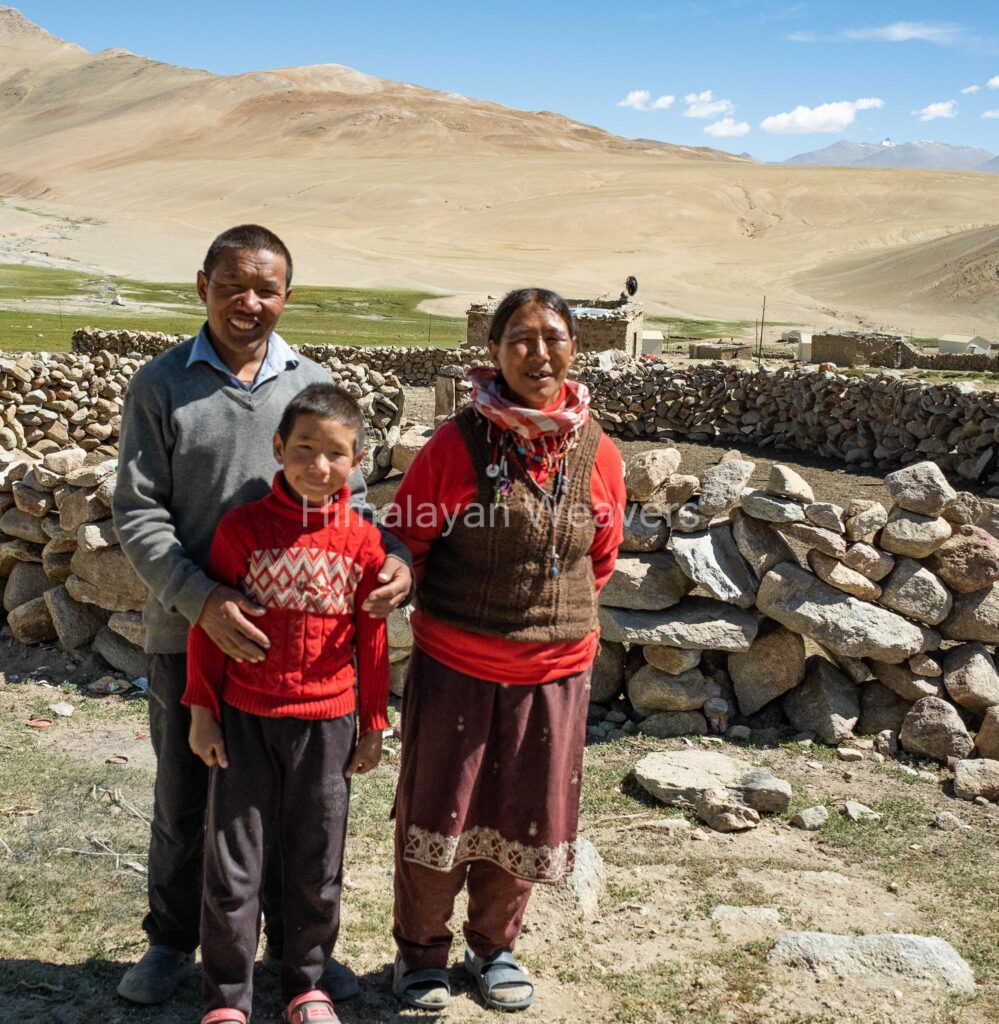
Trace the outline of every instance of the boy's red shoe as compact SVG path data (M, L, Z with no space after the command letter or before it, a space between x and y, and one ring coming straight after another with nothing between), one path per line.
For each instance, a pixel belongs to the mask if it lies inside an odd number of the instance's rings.
M247 1017L243 1012L237 1009L227 1008L219 1008L208 1012L201 1018L201 1024L247 1024Z
M332 1002L324 991L316 989L309 991L298 996L290 1002L283 1016L284 1024L341 1024Z

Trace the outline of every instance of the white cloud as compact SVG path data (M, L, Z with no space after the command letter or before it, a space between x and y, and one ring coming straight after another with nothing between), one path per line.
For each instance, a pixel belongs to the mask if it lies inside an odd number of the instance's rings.
M992 109L984 111L981 116L985 118L995 119L999 119L999 109Z
M760 126L766 133L781 134L833 133L842 131L854 122L857 111L882 108L885 102L879 98L862 98L854 101L842 101L823 104L812 108L802 105L796 106L792 111L770 116L762 121Z
M989 89L999 89L999 75L989 78L989 80L986 84Z
M957 117L957 103L953 100L932 103L921 109L912 112L914 116L919 116L921 121L926 122L938 119L951 119Z
M844 38L856 41L898 42L923 41L945 46L953 45L958 42L963 33L961 26L952 24L925 22L909 22L901 21L887 25L861 29L848 29L841 32Z
M736 109L730 99L714 99L713 90L706 90L699 93L690 93L685 95L684 102L688 105L682 116L692 118L711 118L731 113Z
M645 111L661 109L667 109L672 106L675 101L675 96L669 95L661 95L653 101L651 94L648 90L631 90L624 99L618 102L617 106L633 109L639 111Z
M706 126L704 130L705 133L717 138L740 137L749 133L751 129L750 125L746 121L736 122L732 117L727 117Z
M791 33L788 37L789 41L804 43L814 43L821 40L819 34L811 30L804 30Z
M971 95L976 93L980 91L980 86L976 85L971 86L967 87L960 90L961 94L966 95Z

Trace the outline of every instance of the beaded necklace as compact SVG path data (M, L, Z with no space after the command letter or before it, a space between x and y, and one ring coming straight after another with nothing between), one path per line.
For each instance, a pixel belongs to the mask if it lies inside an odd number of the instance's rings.
M493 482L492 503L497 506L512 492L516 475L521 476L540 499L548 517L550 528L549 578L557 577L560 571L557 547L557 523L570 478L566 473L568 456L578 444L578 432L574 430L539 439L541 451L529 452L527 445L522 439L514 439L508 430L499 431L499 436L494 441L492 423L487 420L487 444L492 450L492 457L484 472ZM539 468L548 477L554 477L552 491L547 491L535 478L531 471L532 466ZM514 467L520 469L517 475L512 471Z

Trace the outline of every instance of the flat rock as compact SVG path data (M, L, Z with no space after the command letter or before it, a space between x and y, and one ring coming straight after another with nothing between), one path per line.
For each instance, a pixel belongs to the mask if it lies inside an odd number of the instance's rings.
M981 757L999 761L999 707L992 707L985 712L981 726L975 738L976 747Z
M71 575L63 582L71 597L78 602L89 603L109 611L142 611L146 599L137 600L110 589L96 585L76 575Z
M798 541L808 549L816 549L833 558L842 559L846 552L846 543L843 536L830 530L826 530L806 522L793 522L777 525L777 529L785 536Z
M877 600L881 595L881 587L863 575L845 566L843 562L816 549L810 549L807 554L807 560L810 568L820 579L839 590L864 600Z
M715 751L690 749L681 751L652 753L641 759L635 767L635 776L640 785L655 798L667 804L687 808L694 808L699 797L708 789L722 788L737 796L743 803L762 813L785 813L791 798L791 785L765 769L756 767L747 762Z
M830 502L814 502L806 506L805 511L806 520L810 523L824 529L841 534L845 534L845 522L844 511L842 507Z
M622 542L619 551L638 553L656 551L665 548L670 534L669 522L657 514L651 515L642 504L628 502L625 507Z
M900 734L900 742L903 748L910 753L919 754L944 763L951 757L964 758L969 756L974 746L973 741L955 708L945 700L930 696L917 701L906 716Z
M672 547L680 570L692 583L702 585L713 597L741 608L750 608L755 602L756 580L741 555L734 541L731 528L726 523L701 532L672 536ZM730 467L739 463L722 464Z
M889 664L872 659L868 662L877 679L886 687L910 704L927 696L943 697L944 691L941 676L925 676L913 671L908 664Z
M786 497L806 505L814 502L814 493L812 488L804 478L788 465L774 464L771 468L767 485L765 489L771 495Z
M728 659L728 672L732 681L739 710L744 715L751 715L801 683L804 678L806 662L804 637L779 625L765 633L758 634L749 651L729 654Z
M82 467L87 457L87 452L79 448L66 448L61 450L48 453L42 459L42 466L47 470L55 474L63 476Z
M649 644L701 650L739 651L748 649L755 638L758 627L758 617L752 613L709 598L687 597L682 602L662 612L646 612L600 607L599 616L602 637L609 641L644 645Z
M959 525L954 528L954 533L929 556L926 563L949 587L961 594L973 593L991 585L999 579L999 540L984 530L974 525Z
M855 542L849 546L842 560L845 566L863 575L874 582L879 582L891 572L895 565L895 559L890 555L864 542Z
M801 633L839 654L855 657L873 657L883 661L900 662L924 649L924 636L920 629L897 614L846 594L828 585L797 565L783 563L770 571L761 581L757 596L757 609L795 632Z
M871 822L879 822L881 819L881 815L868 806L860 802L851 800L846 800L841 810L851 821L858 822L866 821Z
M708 724L704 714L698 711L684 711L682 712L657 712L644 719L639 726L640 731L647 736L660 739L675 738L685 736L702 736L708 732Z
M964 800L974 800L980 798L990 801L999 801L999 760L984 758L959 760L955 767L954 792L957 797Z
M851 502L845 509L846 522L845 529L847 539L851 541L866 542L871 542L879 531L883 528L887 521L888 517L887 511L881 503L864 499L858 499Z
M626 462L625 482L628 498L634 501L643 502L651 499L659 488L666 482L667 478L678 470L682 454L675 448L664 447L650 450L629 457Z
M43 519L29 514L18 508L14 507L7 510L0 518L0 531L13 537L33 543L44 544L50 539L43 527Z
M98 486L105 480L116 474L117 466L117 459L113 458L88 466L82 466L66 473L66 484L77 487L90 488Z
M126 674L130 680L148 675L148 665L146 656L143 651L131 644L117 633L103 625L98 631L93 641L93 648L114 668Z
M733 509L731 515L733 537L740 552L758 579L762 579L770 569L782 562L796 562L796 557L792 549L778 532L765 522L751 517L743 513L741 509Z
M8 613L7 622L17 642L23 644L35 644L57 639L57 634L47 604L42 595L18 606Z
M641 554L618 556L614 572L600 594L600 604L626 609L650 611L663 610L676 604L694 588L694 584L682 570L673 552L664 550Z
M747 516L768 522L777 523L788 523L805 520L804 505L791 499L771 495L762 490L750 490L743 493L741 500L741 507Z
M933 517L939 516L957 496L956 490L950 485L940 467L931 461L910 464L887 475L884 482L895 504L905 510Z
M855 978L876 981L886 986L897 986L901 983L969 993L976 992L975 975L971 968L950 944L939 938L897 933L878 935L849 936L815 932L794 932L781 935L767 956L770 966L794 970L805 970L822 981L831 978L850 979Z
M999 705L999 677L993 657L985 646L979 643L968 643L949 649L943 656L943 681L950 698L959 705L972 711L983 712L991 707Z
M993 645L999 644L999 583L971 594L959 594L955 596L950 614L940 625L940 633L944 640L958 640L977 641Z
M826 807L822 805L816 805L800 811L790 819L790 824L794 827L809 831L817 831L829 820L829 813Z
M892 511L887 523L881 532L879 543L883 549L893 554L919 559L928 557L952 535L952 525L941 517L932 517L909 511L896 507Z
M68 650L74 650L92 642L98 631L104 624L104 616L94 606L82 604L73 600L66 590L65 585L48 589L43 596L54 628L62 647Z
M895 568L882 584L881 604L908 617L932 626L942 623L950 612L954 598L937 576L919 562L906 557L898 558Z
M713 830L723 832L743 831L757 827L760 821L759 812L743 803L725 788L718 787L703 791L695 803L695 812L700 820Z
M679 675L673 675L663 672L651 665L646 665L632 675L627 684L628 697L637 714L644 716L663 711L693 711L701 709L707 699L720 696L721 689L718 683L702 674L698 669L691 669Z
M651 645L647 645L642 648L643 655L647 663L668 674L677 675L696 667L700 662L702 654L701 650L686 650L679 648Z
M725 512L737 504L755 468L755 464L748 461L732 459L704 469L700 479L700 494L698 504L700 512L705 515L712 516Z
M856 686L833 665L821 658L809 659L804 682L785 696L782 706L787 717L798 731L813 733L826 744L834 745L852 736L860 714L859 698Z

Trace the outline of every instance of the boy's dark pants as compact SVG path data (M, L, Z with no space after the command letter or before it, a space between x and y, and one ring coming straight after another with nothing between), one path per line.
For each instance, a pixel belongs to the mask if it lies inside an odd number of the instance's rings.
M148 888L149 910L142 923L151 944L163 945L186 952L193 952L199 945L201 910L204 821L208 784L208 769L189 746L190 711L180 703L186 686L186 653L149 655L149 711L151 740L157 760L154 806L148 865ZM269 943L276 955L281 956L280 885L280 857L273 857L263 900Z
M261 904L260 891L271 845L280 850L283 876L282 911L284 923L282 989L286 1001L317 986L338 934L343 854L350 785L344 774L355 748L354 714L333 719L310 721L292 718L264 718L242 712L222 703L222 725L229 767L210 769L205 851L201 936L206 1009L233 1008L250 1014Z

